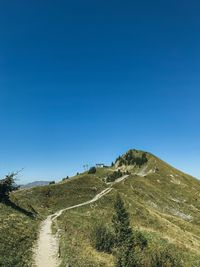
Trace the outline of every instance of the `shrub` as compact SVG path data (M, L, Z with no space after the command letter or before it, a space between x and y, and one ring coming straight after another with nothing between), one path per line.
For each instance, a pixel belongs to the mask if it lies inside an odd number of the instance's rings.
M69 176L65 177L61 180L64 181L69 179Z
M115 234L116 245L118 246L122 246L130 240L131 243L133 243L133 234L132 230L130 226L129 215L125 208L124 203L120 196L121 195L117 195L116 200L114 205L115 213L113 216L112 223L113 221L113 226Z
M95 249L102 252L111 253L112 249L114 245L114 238L113 234L103 225L101 224L94 227L91 234L93 246L95 247Z
M92 239L93 245L98 251L110 253L113 251L115 256L115 267L183 267L181 260L176 252L175 247L171 245L166 246L150 247L149 248L147 240L141 232L137 231L133 231L130 225L129 214L126 209L123 201L119 195L117 195L116 200L114 204L114 208L115 212L112 219L113 227L113 233L110 231L102 224L95 227L92 232Z
M115 171L107 177L107 182L113 182L117 179L123 176L123 173L119 170L117 171Z
M115 234L115 244L117 248L117 253L116 258L115 267L139 267L135 251L136 246L141 252L146 245L147 247L147 241L143 235L141 233L137 232L133 232L130 225L129 216L128 212L127 212L123 201L119 195L118 194L114 205L115 211L115 213L113 217L113 226Z
M95 174L96 172L96 168L95 167L91 167L88 172L88 174Z
M145 152L142 153L142 155L135 155L133 151L131 150L129 151L122 157L118 157L116 161L117 163L118 161L119 166L126 165L136 165L140 167L148 161L147 156Z
M183 267L183 265L181 262L181 261L176 252L174 252L174 248L172 248L169 246L168 246L163 249L164 248L156 248L156 249L151 251L150 260L151 263L150 266L163 267Z
M130 244L125 244L124 246L119 249L117 254L115 263L115 267L139 267L136 261L134 251L132 247L130 247Z
M148 243L147 239L145 237L142 233L138 231L134 231L133 234L133 239L134 247L138 247L139 249L143 251L146 246L147 248Z
M0 180L0 201L5 201L9 199L9 196L10 192L11 192L18 189L20 187L16 185L15 180L15 175L16 177L17 173L11 173L10 175L6 175L6 177L4 179Z

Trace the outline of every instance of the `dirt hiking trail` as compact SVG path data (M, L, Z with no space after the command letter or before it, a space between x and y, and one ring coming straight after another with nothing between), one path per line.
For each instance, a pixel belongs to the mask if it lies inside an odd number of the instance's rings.
M98 194L91 200L60 210L54 214L50 215L42 222L40 231L39 236L35 250L34 257L34 266L39 267L58 267L60 263L59 254L59 244L58 235L53 235L52 230L52 224L55 219L56 219L65 211L83 206L90 204L97 201L112 190L111 186L110 188L105 189Z

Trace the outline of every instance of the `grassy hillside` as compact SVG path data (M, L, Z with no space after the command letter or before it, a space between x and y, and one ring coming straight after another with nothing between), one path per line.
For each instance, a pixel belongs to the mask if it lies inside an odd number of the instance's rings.
M101 170L99 174L93 175L81 174L64 182L48 186L37 187L30 189L25 189L11 193L11 200L19 207L21 207L22 211L17 210L4 204L0 203L0 266L7 267L14 266L18 267L27 266L31 266L32 248L34 243L37 238L40 222L48 215L62 208L83 202L92 198L107 186L102 180L102 176L106 170ZM33 218L24 214L23 209L26 211L33 212L36 216Z
M62 262L61 267L69 263L74 267L86 267L114 266L114 255L97 252L93 247L91 241L91 232L93 227L100 222L111 227L111 220L113 213L113 205L117 192L122 197L130 214L131 224L133 228L143 232L148 241L151 249L163 247L169 244L176 253L182 258L185 267L200 267L200 181L175 169L151 154L133 150L128 152L124 156L119 157L112 168L97 169L95 174L84 173L58 184L18 191L12 194L13 201L25 209L37 213L36 218L31 218L0 203L0 236L1 240L0 257L0 266L29 266L31 255L31 247L37 236L38 226L40 222L45 216L63 208L91 199L99 192L110 185L105 182L108 176L120 169L122 173L129 173L128 177L121 182L113 185L113 190L96 203L65 212L57 219L61 237L60 244ZM17 259L21 264L8 265L8 261L13 262Z
M0 266L5 267L12 266L19 267L28 266L31 260L32 256L32 246L37 237L37 232L39 221L28 216L12 208L0 203Z
M114 185L114 189L111 193L92 205L69 211L59 218L59 227L62 229L61 234L61 254L63 258L62 267L69 263L76 267L83 266L113 266L114 259L112 255L97 252L92 246L90 235L93 226L102 221L103 224L112 225L111 220L113 212L113 205L116 193L119 192L123 198L131 217L131 223L133 228L143 232L149 241L152 248L163 247L168 243L175 247L174 251L177 251L177 257L180 256L184 262L184 266L200 266L200 201L198 197L200 193L200 182L192 177L185 174L177 170L150 154L146 154L148 161L140 167L136 165L119 164L119 159L115 164L113 171L119 168L124 171L129 170L130 176L121 183ZM143 152L134 151L134 155L141 156Z
M65 181L57 184L53 184L48 186L36 187L29 190L22 190L16 194L16 198L20 200L23 206L30 205L37 211L39 215L50 214L58 210L72 205L77 204L90 199L96 195L97 193L106 188L106 183L102 180L101 173L103 171L104 173L104 170L100 171L100 178L98 174L93 175L89 175L86 173L81 174Z

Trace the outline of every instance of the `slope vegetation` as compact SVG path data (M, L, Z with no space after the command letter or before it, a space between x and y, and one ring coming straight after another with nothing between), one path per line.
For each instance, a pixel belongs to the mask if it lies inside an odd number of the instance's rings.
M113 172L119 169L123 172L129 172L129 176L120 183L114 184L111 192L94 205L83 207L77 210L69 211L59 218L58 223L61 230L61 256L63 260L61 266L65 266L67 262L74 266L114 266L114 259L112 254L99 253L92 246L90 235L92 228L101 221L104 224L110 226L113 212L113 203L117 192L120 193L124 200L127 208L131 216L131 221L133 228L143 232L149 241L152 249L162 248L169 244L175 252L177 250L177 257L181 257L185 266L200 266L200 202L198 197L200 193L200 182L192 177L177 170L150 154L139 151L130 151L118 159L112 169ZM134 160L126 161L132 155ZM141 161L136 158L144 158ZM104 179L106 180L106 173Z
M53 228L55 234L59 228L60 244L61 267L70 264L74 267L82 267L86 266L97 267L103 266L114 267L114 255L96 251L91 242L91 234L93 227L99 223L112 227L113 205L117 192L123 199L130 216L132 227L143 233L148 240L150 247L156 249L170 245L177 254L177 257L181 257L185 267L200 267L200 182L194 178L177 170L151 154L141 151L131 150L118 158L113 166L109 168L99 168L95 174L84 173L58 184L18 191L12 194L13 201L25 209L34 213L35 217L31 218L0 203L1 214L0 240L3 245L0 249L0 266L31 266L32 248L38 235L40 222L49 215L65 208L91 200L99 193L108 187L112 186L112 190L106 195L94 203L74 209L64 211L55 221ZM115 179L119 182L114 183Z
M33 248L38 236L39 229L41 222L45 219L47 215L51 214L61 209L89 200L104 189L106 186L105 182L100 177L93 175L82 174L72 178L65 182L52 185L20 190L12 193L11 196L12 202L21 208L17 210L0 202L0 266L7 267L13 266L17 267L30 266L32 265ZM27 216L28 212L34 214L34 216ZM21 211L27 211L27 214L23 212Z

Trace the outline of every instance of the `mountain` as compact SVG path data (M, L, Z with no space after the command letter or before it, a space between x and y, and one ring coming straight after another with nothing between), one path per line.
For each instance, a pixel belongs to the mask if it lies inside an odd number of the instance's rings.
M41 186L50 185L48 184L52 181L36 181L26 184L20 186L21 189L25 189L34 187Z
M53 227L54 229L59 228L60 243L61 267L69 264L74 267L98 267L103 266L114 267L115 255L99 252L94 247L91 240L91 230L100 223L111 229L114 203L117 193L121 196L130 215L130 220L132 228L140 232L147 238L150 250L162 250L166 247L175 253L176 257L181 259L184 267L200 267L200 181L191 176L176 169L150 153L136 150L130 150L117 158L112 167L98 168L94 174L83 173L60 183L13 192L11 197L14 203L26 210L37 213L35 218L29 218L24 214L0 203L0 226L0 243L5 245L0 247L0 266L28 266L31 261L31 255L32 247L36 239L40 223L47 215L64 208L90 200L107 187L112 187L110 192L94 203L64 212L57 220ZM10 241L5 243L5 238Z

